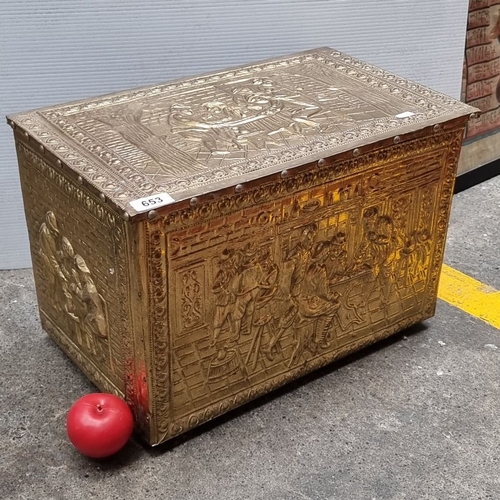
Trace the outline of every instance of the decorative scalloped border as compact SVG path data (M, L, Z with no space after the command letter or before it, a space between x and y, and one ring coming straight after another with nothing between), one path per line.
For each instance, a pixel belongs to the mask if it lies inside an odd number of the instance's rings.
M428 302L425 308L425 313L430 317L433 313L435 308L438 289L438 285L444 254L449 219L451 208L451 203L463 138L464 130L458 130L452 137L448 151L446 164L443 173L441 181L440 202L438 209L436 229L437 233L433 264L428 278L427 293Z
M146 252L148 268L148 286L150 329L148 354L153 380L151 385L152 389L151 405L150 438L152 442L158 443L162 440L161 436L168 434L168 428L170 421L171 388L170 383L170 346L168 330L168 311L167 296L168 292L167 279L165 238L159 221L152 222L148 221L145 224L145 232Z
M116 94L86 101L18 115L12 119L27 130L43 145L122 208L126 209L130 200L156 192L169 192L179 199L183 197L182 193L187 189L201 188L220 181L224 181L254 172L292 163L305 163L319 155L328 155L341 148L349 149L350 145L363 139L375 139L393 130L395 136L402 126L422 124L430 120L443 121L449 118L450 113L468 115L476 110L450 97L337 51L324 48L289 57L195 78ZM358 127L340 134L321 136L293 148L287 148L250 160L236 162L224 169L213 169L204 174L189 175L173 182L157 184L131 165L125 164L103 145L95 143L73 125L65 122L64 117L73 114L153 96L168 92L216 82L222 79L252 74L300 64L309 61L319 61L352 78L397 97L404 102L422 108L422 112L407 118L374 120L373 124ZM57 128L67 133L78 145L73 144L68 138L63 139Z

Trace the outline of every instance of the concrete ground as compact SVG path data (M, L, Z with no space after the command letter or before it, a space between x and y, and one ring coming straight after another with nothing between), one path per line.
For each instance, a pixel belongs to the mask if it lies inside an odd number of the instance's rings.
M151 450L132 440L113 460L96 462L79 455L65 437L65 414L75 399L95 389L40 329L31 270L0 272L0 499L162 499L349 500L500 499L500 331L440 301L435 318L405 332L212 422L165 446ZM455 196L445 261L450 265L500 290L500 176Z

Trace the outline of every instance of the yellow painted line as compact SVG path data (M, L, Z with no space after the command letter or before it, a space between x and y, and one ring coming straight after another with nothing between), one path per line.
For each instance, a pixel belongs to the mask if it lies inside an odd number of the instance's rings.
M438 297L452 305L488 323L496 328L500 329L500 292L495 289L476 280L448 266L443 264L438 291Z

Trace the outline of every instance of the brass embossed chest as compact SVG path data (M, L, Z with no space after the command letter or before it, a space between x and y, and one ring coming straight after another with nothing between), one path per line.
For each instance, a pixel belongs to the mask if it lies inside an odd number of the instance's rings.
M184 80L19 114L8 119L14 129L42 326L100 389L122 395L133 408L138 430L151 445L164 441L347 354L433 315L456 169L466 121L476 109L331 49L323 48L278 59Z

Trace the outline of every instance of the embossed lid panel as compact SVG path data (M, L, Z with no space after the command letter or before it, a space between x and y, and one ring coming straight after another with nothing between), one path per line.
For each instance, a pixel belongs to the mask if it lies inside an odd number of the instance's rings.
M406 133L472 113L477 110L456 100L329 48L322 48L291 56L175 82L122 92L102 97L16 115L9 118L130 215L139 212L129 204L135 199L167 192L171 200L179 201L260 177L400 134Z

